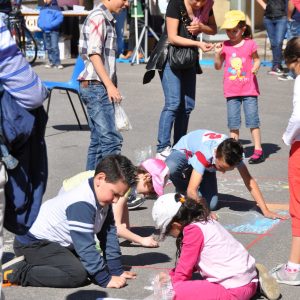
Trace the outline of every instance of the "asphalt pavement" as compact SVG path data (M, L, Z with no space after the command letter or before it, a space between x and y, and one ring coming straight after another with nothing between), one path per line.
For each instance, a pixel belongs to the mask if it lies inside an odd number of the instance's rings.
M293 81L281 82L275 77L267 75L268 68L262 67L259 72L258 79L261 91L259 102L263 148L267 158L265 162L258 165L248 165L251 174L257 179L266 201L272 208L287 214L289 196L287 178L287 165L289 149L282 141L281 137L286 127L292 108ZM291 221L271 222L261 217L249 193L244 186L237 170L223 174L218 174L220 198L220 206L217 212L221 221L249 251L256 260L270 268L287 261L291 242ZM40 288L30 287L10 287L4 289L6 299L43 300L61 299L72 300L94 300L105 297L128 299L143 299L151 294L149 287L154 276L161 271L166 271L174 266L176 249L174 239L168 237L165 242L161 243L159 248L149 249L134 245L120 239L124 265L132 268L137 274L137 279L128 281L128 286L119 290L102 288L92 284L81 288L73 289ZM52 97L46 134L49 163L49 179L44 201L56 195L61 186L63 180L84 170L89 142L89 130L76 95L72 97L84 129L79 129L66 94L60 91L54 91ZM159 117L163 104L163 95L158 73L150 84L142 85L142 79L146 65L119 64L118 69L119 87L124 98L123 106L130 119L133 129L123 133L124 141L122 152L134 162L138 161L142 154L151 150L155 155L155 148ZM226 122L226 105L222 90L222 71L215 71L211 66L203 66L204 73L197 77L196 107L191 116L189 130L204 128L228 134ZM140 208L130 212L130 220L134 231L146 236L155 232L151 215L151 210L154 200L148 200ZM33 67L43 80L66 81L71 77L74 60L63 60L64 70L45 69L42 61L38 61ZM252 154L253 148L250 133L243 123L240 136L245 148L246 159ZM282 299L287 300L299 299L299 288L281 285ZM12 248L13 235L5 231L4 262L13 257ZM166 191L173 191L171 184Z

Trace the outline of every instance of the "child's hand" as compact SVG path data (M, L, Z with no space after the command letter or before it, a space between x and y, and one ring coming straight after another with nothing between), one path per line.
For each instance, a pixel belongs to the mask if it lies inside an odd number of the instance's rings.
M110 85L106 87L108 96L110 101L113 102L120 103L122 99L122 97L118 89L112 84L113 85Z
M152 237L154 236L147 236L149 237L144 237L141 242L141 244L143 247L147 247L152 248L159 247L158 242Z
M128 271L124 271L120 276L126 279L135 279L137 276L138 275L134 272Z
M285 215L281 215L271 211L267 209L267 210L263 212L264 217L271 219L278 219L285 220L289 218L289 216Z
M126 278L122 277L122 276L124 273L120 276L112 276L112 277L107 286L107 288L116 288L118 289L124 287L126 284Z
M255 75L258 73L259 68L258 67L254 67L251 69L251 73Z
M164 272L160 272L158 276L158 279L161 284L163 284L167 283L170 279L170 278L169 274L168 274Z
M214 44L210 43L203 42L199 42L199 46L198 46L203 52L207 52L212 50L215 46Z
M216 42L215 46L214 50L215 48L215 53L219 53L217 54L221 53L221 52L223 48L223 43L217 43Z

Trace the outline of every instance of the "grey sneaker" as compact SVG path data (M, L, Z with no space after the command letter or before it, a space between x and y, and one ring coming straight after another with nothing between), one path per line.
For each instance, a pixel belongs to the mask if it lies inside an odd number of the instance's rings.
M276 280L269 273L267 269L263 264L258 264L258 263L255 265L258 273L260 288L262 294L268 299L272 300L276 300L280 298L280 289L278 284Z
M134 188L128 197L127 202L128 209L131 210L135 209L139 207L145 202L146 198L142 195L136 193L135 189Z
M300 271L296 272L290 271L289 270L286 264L281 264L271 270L270 273L277 281L279 283L296 286L296 285L300 285Z
M156 158L161 160L165 161L166 159L170 154L172 150L173 149L169 146L164 149L162 150L164 151L159 152L156 154Z
M290 75L288 74L283 74L283 75L278 77L278 80L283 81L290 81L295 79Z
M273 68L268 72L269 75L273 75L280 76L284 74L283 70L281 68L277 67Z
M64 66L60 64L61 65L59 65L54 66L58 69L64 69Z

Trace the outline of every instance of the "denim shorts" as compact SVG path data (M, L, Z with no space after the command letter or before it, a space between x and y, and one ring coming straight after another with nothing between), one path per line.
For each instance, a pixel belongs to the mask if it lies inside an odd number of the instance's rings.
M260 122L258 112L258 100L256 96L242 96L238 97L233 97L227 98L227 113L228 129L239 129L241 125L241 106L243 103L243 107L245 116L245 124L247 128L259 128Z

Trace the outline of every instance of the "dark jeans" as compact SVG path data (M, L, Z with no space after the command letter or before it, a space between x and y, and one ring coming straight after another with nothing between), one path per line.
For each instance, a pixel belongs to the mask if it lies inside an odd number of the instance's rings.
M177 70L175 71L171 69L169 63L166 63L164 70L160 74L165 100L165 104L160 116L158 136L157 152L163 151L166 147L171 146L171 133L174 123L174 140L173 145L177 143L179 139L187 133L189 118L190 114L195 106L196 75L196 68L193 68L185 70Z
M170 171L170 179L176 188L176 192L186 194L191 174L193 170L192 166L188 164L188 161L185 154L180 151L176 150L172 150L171 154L167 158L165 162L168 167ZM216 172L205 171L203 175L201 184L198 191L201 196L205 198L209 208L212 210L216 209L218 202L218 192L217 183Z
M79 17L69 17L69 16L64 18L62 25L61 30L65 35L71 35L70 45L71 47L71 53L72 57L77 57L79 53L78 47L80 34L79 29ZM71 10L74 8L71 6L65 6L60 8L63 10Z
M270 40L272 53L273 57L272 66L272 68L281 67L283 58L282 51L282 47L284 38L285 38L287 27L287 18L285 17L276 18L272 19L270 18L264 17L264 25L265 27Z
M29 245L23 245L15 239L14 244L14 250L16 255L19 256L24 255L26 263L17 271L13 279L13 282L23 286L47 287L62 288L73 288L85 285L88 281L88 275L78 257L69 249L61 246L57 243L46 241L39 241Z

